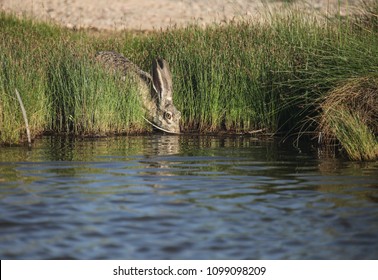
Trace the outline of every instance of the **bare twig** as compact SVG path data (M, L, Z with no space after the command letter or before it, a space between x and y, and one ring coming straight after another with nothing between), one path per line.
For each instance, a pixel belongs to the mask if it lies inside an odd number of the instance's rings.
M27 116L26 111L23 104L21 97L17 89L15 89L15 92L20 105L24 120L26 129L27 137L29 148L31 147L31 139L29 126Z
M265 128L262 129L254 130L246 132L249 134L254 134L262 132L266 130Z

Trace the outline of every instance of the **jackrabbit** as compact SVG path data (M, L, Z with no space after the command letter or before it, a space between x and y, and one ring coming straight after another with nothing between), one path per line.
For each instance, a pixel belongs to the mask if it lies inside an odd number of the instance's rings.
M140 82L139 93L141 97L143 106L147 114L147 122L161 130L170 133L180 133L180 129L179 122L182 114L176 108L173 103L172 93L172 78L168 63L163 59L158 58L152 62L152 76L148 73L143 71L128 59L120 54L112 51L101 51L96 54L96 60L102 64L107 68L111 70L118 71L123 75L123 79L128 74L136 75Z

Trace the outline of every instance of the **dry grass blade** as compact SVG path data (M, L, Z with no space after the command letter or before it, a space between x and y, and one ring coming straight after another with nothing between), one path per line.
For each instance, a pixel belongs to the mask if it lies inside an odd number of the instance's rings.
M22 99L17 89L15 89L15 93L17 97L18 101L19 102L22 113L24 119L26 132L27 134L27 138L29 147L31 147L31 137L30 130L28 122L27 114L25 108L23 104Z

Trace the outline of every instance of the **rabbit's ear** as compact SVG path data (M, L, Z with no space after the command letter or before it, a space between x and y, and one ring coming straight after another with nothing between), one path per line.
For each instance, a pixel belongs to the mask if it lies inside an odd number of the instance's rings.
M172 78L168 63L164 60L159 58L153 61L152 70L153 84L159 96L160 104L164 104L168 102L172 102Z

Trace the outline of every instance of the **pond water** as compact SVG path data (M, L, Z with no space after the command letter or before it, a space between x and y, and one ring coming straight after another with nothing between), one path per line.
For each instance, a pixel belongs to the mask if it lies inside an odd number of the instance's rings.
M315 151L302 151L276 141L259 141L251 137L237 137L149 135L90 140L75 140L64 138L48 137L35 141L32 151L22 147L0 147L0 259L378 259L378 163L358 163L332 159L319 159Z

